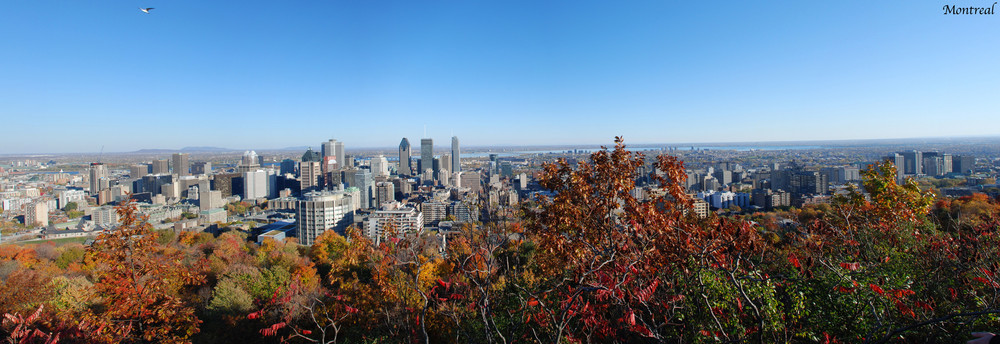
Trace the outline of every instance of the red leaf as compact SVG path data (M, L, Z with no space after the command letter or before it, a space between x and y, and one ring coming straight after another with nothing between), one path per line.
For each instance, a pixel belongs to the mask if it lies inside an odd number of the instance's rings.
M794 267L798 268L801 268L801 265L798 258L793 254L791 254L788 256L788 260Z
M916 316L912 309L907 306L901 302L896 302L897 309L904 315L908 315L915 318Z
M878 286L874 284L870 284L870 288L875 292L881 295L884 295L884 290Z
M978 281L988 286L992 287L996 287L998 285L994 282L993 282L981 277L974 277L974 280Z
M933 311L933 308L928 304L920 301L916 301L916 306L917 306L924 309L928 311Z
M850 288L841 286L838 286L834 289L842 293L852 293L854 290L854 288Z
M860 268L860 263L840 263L840 266L845 269L851 271L856 271Z

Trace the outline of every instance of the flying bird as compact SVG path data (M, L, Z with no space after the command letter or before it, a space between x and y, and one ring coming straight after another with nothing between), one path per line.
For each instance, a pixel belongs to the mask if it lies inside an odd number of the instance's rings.
M149 14L147 13L151 13L148 11L155 9L153 8L141 8L140 6L139 10L143 12Z

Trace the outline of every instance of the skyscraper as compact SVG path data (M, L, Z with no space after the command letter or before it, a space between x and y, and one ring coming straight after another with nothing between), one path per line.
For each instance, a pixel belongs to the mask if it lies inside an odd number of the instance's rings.
M302 161L300 164L300 187L303 191L319 187L320 185L320 177L322 173L321 163L316 161Z
M174 174L177 174L179 176L186 176L190 175L189 155L185 153L175 153L172 157L173 162Z
M425 138L421 140L421 167L419 167L423 170L418 172L423 173L428 169L432 169L433 165L433 139Z
M407 138L402 138L402 139L399 145L399 165L398 174L402 176L409 176L412 174L412 170L410 161L411 155L411 148Z
M237 168L238 173L243 173L257 170L259 166L258 156L255 151L246 151L243 156Z
M907 166L906 157L901 153L892 153L887 159L895 165L896 169L896 174L897 182L904 180L904 174L907 173L906 166Z
M459 141L458 137L453 135L451 145L451 172L461 172L460 150Z
M335 146L338 140L331 139L326 142L321 143L321 159L330 156L336 156Z
M211 174L212 170L212 162L196 162L191 165L191 173L195 175Z
M138 179L148 174L148 170L147 166L143 164L138 164L140 165L136 165L130 166L130 178L134 179Z
M452 161L451 156L448 154L442 154L439 160L439 170L444 171L442 170L452 171L451 163ZM439 177L439 179L445 179L440 177Z
M257 169L259 170L245 172L243 173L244 183L244 199L274 198L277 193L276 176L273 172L273 170L267 170Z
M918 151L910 151L906 152L901 152L905 160L905 165L904 172L907 174L911 174L918 175L923 174L922 167L923 153Z
M161 160L154 160L152 164L152 174L169 174L169 162L165 159Z
M351 166L350 162L349 162L345 152L344 143L342 142L336 142L334 146L336 161L336 168L346 168Z
M90 191L91 195L97 195L101 188L101 179L105 179L109 177L109 172L106 166L102 163L92 163L90 167Z
M360 191L360 205L363 210L371 207L372 186L373 187L371 171L360 169L355 171L354 176L354 184L351 184L352 187L357 187Z
M968 174L975 169L975 158L971 156L959 156L957 155L952 157L953 166L952 170L957 173Z
M288 159L284 159L280 164L280 172L282 175L289 174L295 174L295 167L296 165L294 160Z
M387 160L383 155L379 155L379 156L372 158L370 163L373 177L388 177L389 175L388 164Z

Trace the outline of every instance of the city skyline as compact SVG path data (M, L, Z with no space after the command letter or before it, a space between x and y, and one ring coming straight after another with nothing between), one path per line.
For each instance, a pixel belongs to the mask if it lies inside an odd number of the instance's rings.
M526 145L601 144L621 135L631 144L746 142L983 136L995 136L1000 122L990 98L1000 90L995 68L979 68L1000 51L986 33L996 32L994 15L942 15L941 5L906 2L754 3L571 2L437 3L392 2L372 3L324 2L307 6L259 1L210 3L182 0L149 4L157 8L148 15L122 3L33 1L0 3L9 20L0 22L0 40L7 48L0 56L0 111L7 130L0 137L0 154L116 152L191 146L278 148L317 143L334 136L351 147L392 147L400 137L415 138L425 124L430 138L461 137L464 147Z

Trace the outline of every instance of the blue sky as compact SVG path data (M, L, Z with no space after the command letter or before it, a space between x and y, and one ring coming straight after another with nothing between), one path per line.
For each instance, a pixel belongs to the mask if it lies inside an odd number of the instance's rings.
M444 144L456 134L465 146L527 144L609 144L617 134L632 143L711 142L1000 135L1000 71L1000 16L943 16L942 1L599 1L337 0L309 1L97 0L4 0L0 6L0 153L66 152L111 151L192 146L217 146L239 149L312 145L334 137L352 147L390 147L404 137L418 143L426 124L427 135ZM963 0L957 4L990 6L992 2ZM139 12L138 6L155 8L150 15Z

